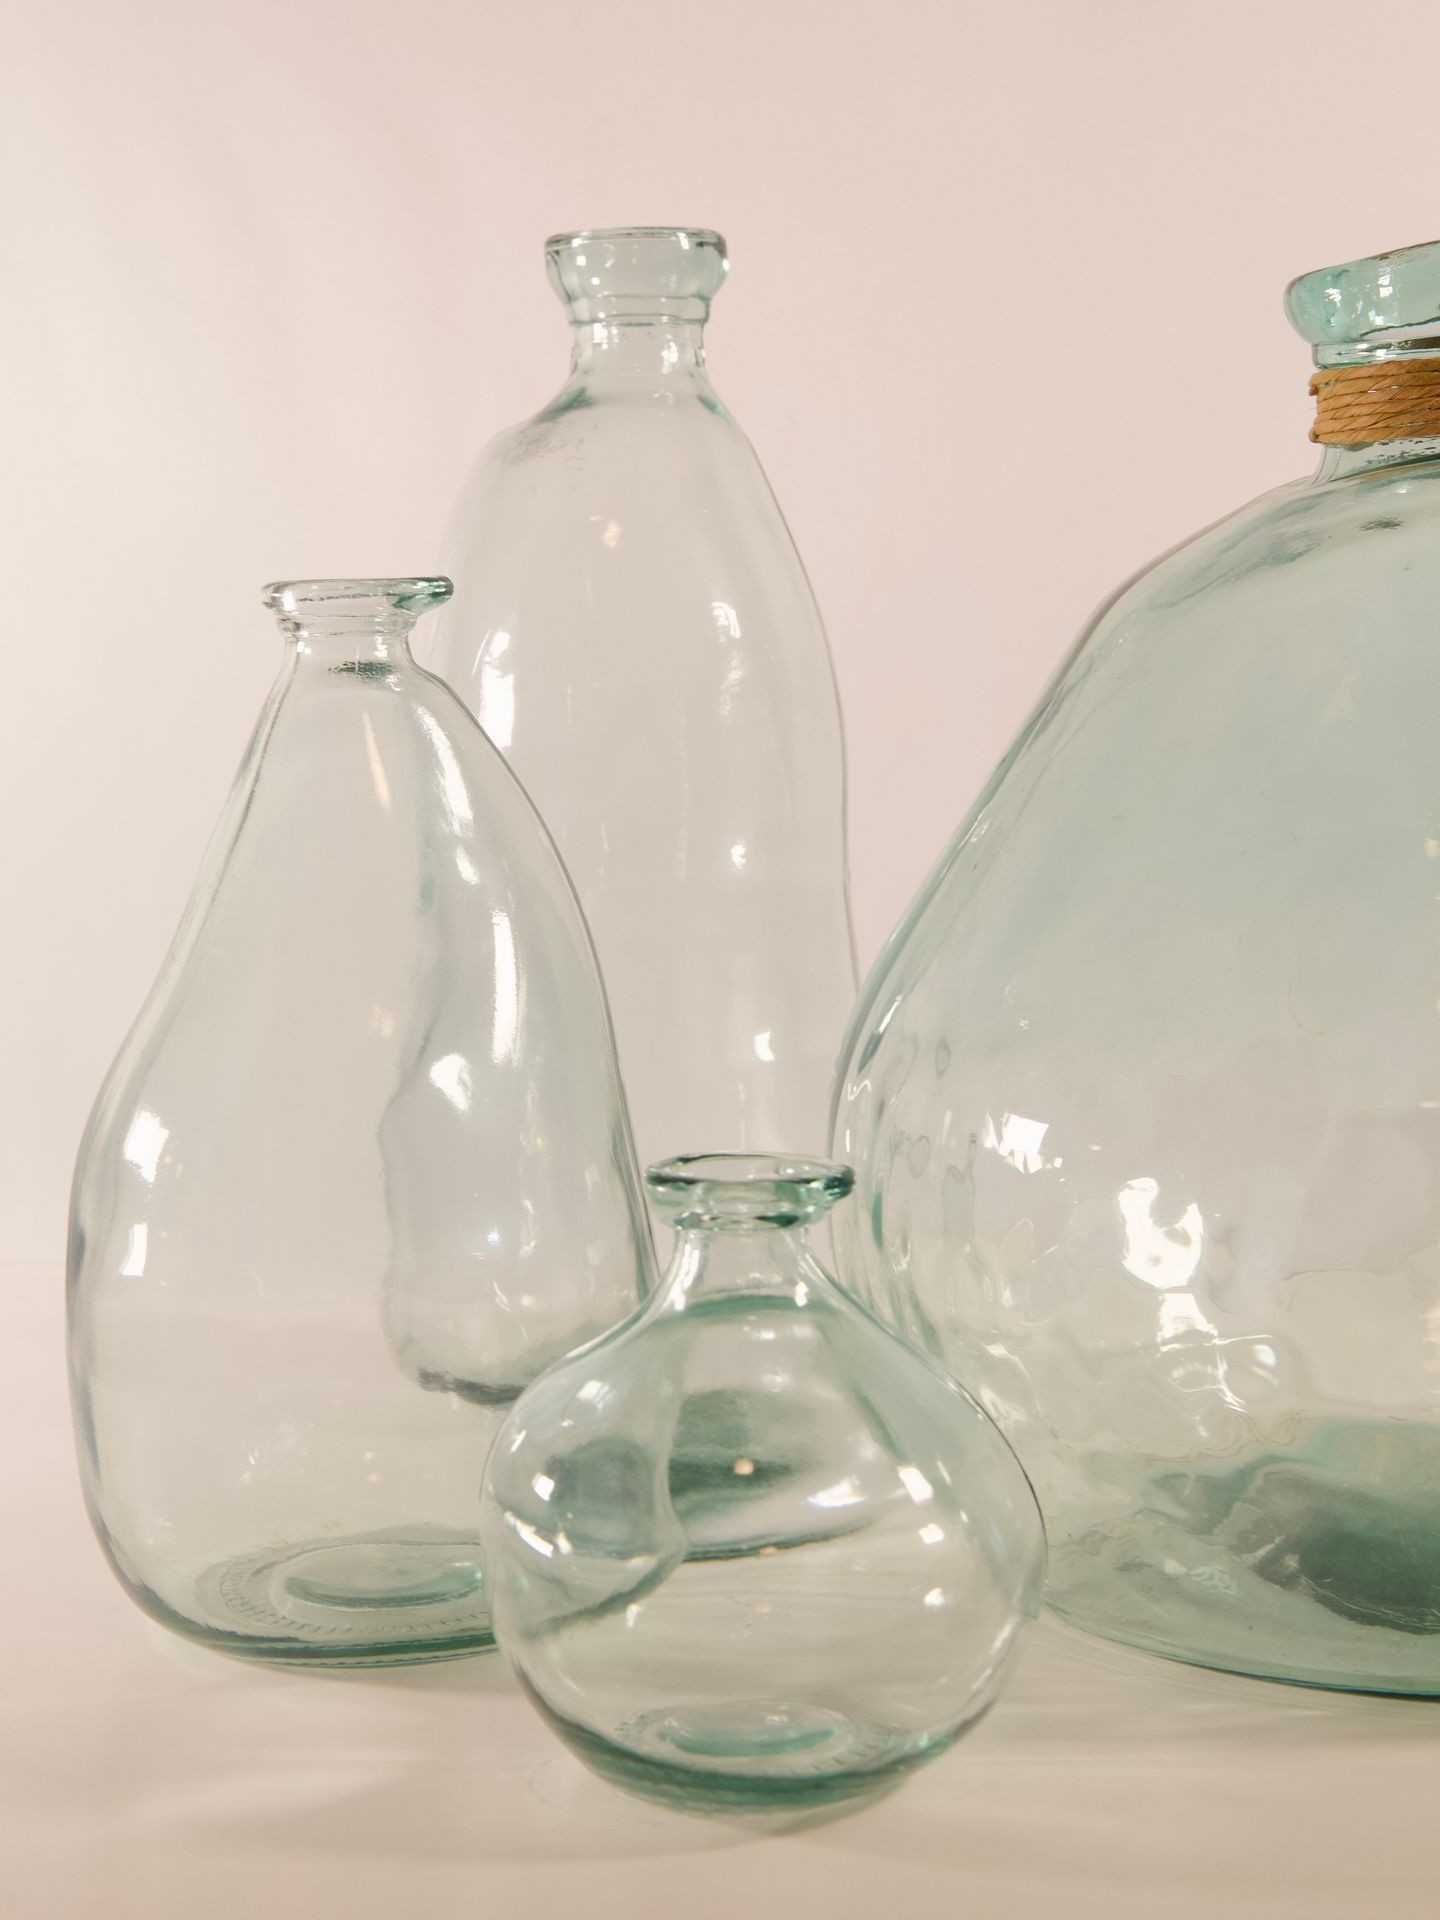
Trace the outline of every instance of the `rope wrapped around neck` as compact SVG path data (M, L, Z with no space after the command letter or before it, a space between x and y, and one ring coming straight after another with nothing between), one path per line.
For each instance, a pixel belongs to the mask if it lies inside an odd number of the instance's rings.
M1309 391L1316 401L1316 417L1309 438L1321 444L1352 447L1403 439L1440 436L1440 360L1440 356L1372 362L1318 369L1310 380Z

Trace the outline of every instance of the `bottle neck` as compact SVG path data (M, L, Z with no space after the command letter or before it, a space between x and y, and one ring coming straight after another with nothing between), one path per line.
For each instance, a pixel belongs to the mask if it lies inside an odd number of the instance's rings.
M703 322L668 316L640 319L595 319L572 322L572 377L590 382L609 379L680 384L706 380Z
M298 667L313 664L331 671L393 671L413 663L409 637L422 612L450 597L451 581L438 576L349 580L343 579L274 583L265 590L264 602L273 612L286 645L287 661Z
M322 623L308 624L300 620L281 620L280 625L289 652L299 667L337 671L385 668L392 672L415 665L410 645L415 620L398 614L387 619L356 618L352 620L328 618Z
M677 1234L663 1288L666 1306L680 1311L714 1297L758 1294L792 1298L797 1306L806 1306L812 1289L827 1279L809 1244L808 1230L802 1226L779 1228L757 1225L742 1227L731 1226L681 1229Z
M1403 439L1351 447L1323 446L1314 477L1316 483L1344 479L1361 473L1440 460L1440 436L1416 436Z
M1353 348L1319 353L1309 389L1317 407L1311 436L1323 449L1316 480L1343 479L1361 473L1431 461L1440 456L1440 348L1419 340L1394 343L1371 352Z

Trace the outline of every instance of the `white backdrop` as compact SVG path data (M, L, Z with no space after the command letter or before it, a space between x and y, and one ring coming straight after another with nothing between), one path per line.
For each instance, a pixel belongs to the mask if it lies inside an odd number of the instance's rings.
M1083 617L1120 577L1203 522L1309 464L1306 353L1281 318L1282 283L1295 272L1436 233L1433 109L1440 6L1395 0L1380 18L1322 0L722 0L589 0L8 0L0 77L0 409L8 617L3 714L5 904L0 1144L8 1259L49 1259L59 1250L71 1156L97 1081L155 972L279 652L257 588L272 577L430 568L452 494L481 441L549 396L566 367L566 327L544 280L539 243L555 227L669 221L720 226L734 270L710 328L715 382L759 446L825 609L849 720L854 891L863 960L871 958Z

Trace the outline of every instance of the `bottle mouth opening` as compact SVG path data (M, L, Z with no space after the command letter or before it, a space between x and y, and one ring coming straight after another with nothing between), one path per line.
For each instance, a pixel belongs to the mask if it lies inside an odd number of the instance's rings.
M553 235L546 242L547 270L552 284L576 323L666 318L703 322L728 270L726 243L718 232L705 228L648 226L581 230Z
M1285 307L1292 325L1313 350L1316 363L1322 368L1400 358L1428 357L1440 353L1440 241L1431 241L1311 271L1292 281L1285 291Z
M676 1226L792 1226L819 1218L852 1191L855 1176L849 1166L818 1160L757 1153L718 1153L670 1158L649 1167L645 1179L658 1213Z
M272 582L262 590L263 605L280 616L332 615L363 617L370 613L387 611L416 615L450 598L454 587L448 578L411 576L350 579L318 579Z
M676 246L681 252L709 248L726 253L726 241L717 230L695 227L651 225L565 231L550 235L545 242L547 254L591 245L623 247L631 245L648 245L655 242Z

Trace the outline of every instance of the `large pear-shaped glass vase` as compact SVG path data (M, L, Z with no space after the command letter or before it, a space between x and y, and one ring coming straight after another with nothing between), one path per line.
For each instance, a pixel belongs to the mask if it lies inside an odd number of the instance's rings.
M1097 616L942 861L870 980L841 1073L837 1149L858 1162L862 1204L839 1224L845 1260L876 1305L946 1358L1005 1425L1039 1487L1050 1531L1052 1604L1091 1629L1197 1662L1316 1684L1440 1694L1440 759L1440 246L1308 275L1291 289L1290 314L1317 352L1319 472L1249 505L1142 573Z
M493 1426L541 1367L630 1309L647 1288L651 1256L602 990L581 915L553 847L505 763L447 689L410 658L408 630L446 581L311 582L272 590L286 656L169 958L97 1101L76 1168L70 1264L72 1384L86 1497L102 1545L129 1593L159 1621L215 1647L265 1659L356 1664L429 1658L486 1647L492 1637L476 1547L475 1494Z
M574 349L569 377L551 404L488 448L461 498L445 544L456 597L440 618L434 661L511 761L553 833L587 914L606 979L642 1162L701 1138L749 1148L823 1148L830 1075L856 987L846 879L843 746L836 686L823 628L800 561L752 448L715 393L706 369L702 328L727 267L722 239L711 231L637 229L563 235L548 242L549 274L567 309Z

